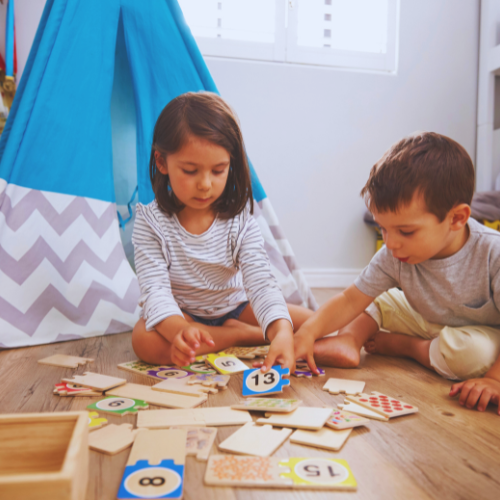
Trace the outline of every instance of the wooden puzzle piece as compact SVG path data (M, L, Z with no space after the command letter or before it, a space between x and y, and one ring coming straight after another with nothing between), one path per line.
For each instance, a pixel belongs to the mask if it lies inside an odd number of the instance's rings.
M122 416L137 413L141 409L146 409L150 406L145 401L136 399L119 397L106 397L106 398L88 405L86 409L106 412Z
M285 488L310 489L325 489L354 490L358 487L347 462L341 459L321 458L291 458L285 460L274 457L256 457L225 455L214 455L209 458L205 476L205 484L215 486Z
M296 365L296 369L294 373L292 374L296 377L304 377L311 378L314 376L325 376L325 370L319 367L317 367L319 372L319 374L314 374L316 373L311 372L307 363L297 362Z
M114 388L107 392L107 394L122 397L142 400L154 405L170 408L193 408L205 402L207 399L207 395L199 396L188 396L179 394L165 393L153 390L151 387L138 384L127 383L125 385Z
M248 366L235 356L232 355L228 355L224 352L219 352L221 353L207 355L206 361L217 370L220 374L232 374L241 372L247 370Z
M243 425L253 420L248 412L236 410L229 407L213 407L211 408L200 408L189 410L153 410L138 414L137 425L138 428L146 428L157 429L166 428L174 426L204 426L202 427L216 426Z
M383 421L388 421L388 418L369 409L347 400L344 400L344 404L339 404L338 407L353 414L371 419Z
M118 493L117 498L123 500L142 498L162 498L181 499L183 490L185 461L186 451L186 430L182 429L168 429L170 430L140 431L137 435L129 457Z
M89 431L92 431L98 429L104 425L106 425L108 421L106 418L99 418L99 414L96 412L88 412L89 421L88 424Z
M264 398L249 398L242 400L237 404L230 406L234 409L253 411L260 411L271 412L288 413L293 411L301 405L302 401L297 399L286 399Z
M66 382L62 382L55 385L54 393L60 396L80 396L82 397L99 396L103 395L101 391L96 391L87 387L84 387L80 385Z
M88 363L93 363L94 359L68 355L62 354L56 354L45 358L38 360L38 363L47 365L68 368L76 368L80 365L84 365Z
M232 453L265 457L270 456L292 433L292 429L283 428L278 430L269 425L259 426L253 422L249 422L240 428L217 446L220 450Z
M334 378L330 378L323 387L323 390L327 391L331 394L338 394L341 392L350 395L361 394L365 386L365 382L361 381Z
M263 424L269 424L280 427L285 427L300 428L314 430L318 430L324 426L332 412L332 408L303 407L299 407L291 413L266 413L265 416L269 418L259 418L256 423Z
M188 456L191 455L195 455L197 460L207 461L217 434L217 429L208 427L194 427L174 426L170 429L186 429L187 433L186 451Z
M217 393L218 390L198 384L193 385L188 383L189 379L187 378L183 378L181 379L169 379L163 380L157 384L153 385L151 389L163 392L192 396L202 396L208 393Z
M149 364L139 360L127 362L118 365L118 368L134 373L140 374L156 380L173 379L180 379L190 377L193 373L185 368L183 369L176 366L158 365Z
M339 410L334 410L325 425L333 429L339 430L363 426L369 423L369 419L343 410L337 409Z
M393 398L378 392L372 391L371 395L366 394L362 394L359 396L348 396L346 399L360 405L386 417L391 418L410 414L418 412L418 408L395 398Z
M245 347L235 346L226 349L222 352L226 355L233 355L241 359L254 359L257 357L262 357L267 355L269 350L269 346L257 346Z
M206 359L208 355L203 355L195 357L195 362L189 365L182 368L194 373L201 374L215 374L218 372L212 368L207 366Z
M288 368L283 369L280 365L274 365L268 372L264 373L261 372L260 368L245 370L243 373L243 385L242 394L244 397L275 394L283 391L283 387L290 386L290 380L282 378L285 376L289 376L290 372Z
M227 385L231 377L227 375L215 374L195 374L188 378L187 384L200 384L209 387L216 387L224 389L227 389Z
M91 433L88 440L89 446L92 450L104 453L108 455L113 455L124 450L132 445L139 430L133 430L133 424L123 424L119 425L111 424L103 428Z
M293 434L290 439L291 442L308 446L317 447L335 451L339 450L343 445L352 431L352 428L341 430L333 430L327 427L324 427L317 431L303 430L296 430Z
M82 375L74 375L72 379L68 378L63 378L62 381L76 384L102 391L105 391L127 383L126 379L119 378L106 375L98 374L91 372L86 372Z

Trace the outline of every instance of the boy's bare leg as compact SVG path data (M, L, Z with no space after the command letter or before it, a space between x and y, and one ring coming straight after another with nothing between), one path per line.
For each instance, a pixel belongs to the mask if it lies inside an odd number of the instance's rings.
M314 357L317 363L321 365L343 368L353 368L358 366L360 361L360 350L369 338L376 334L379 330L378 324L371 316L366 313L362 313L348 325L340 330L338 336L329 337L325 337L316 341L314 345Z
M294 331L298 330L306 320L314 314L314 312L304 307L292 304L287 304L288 310L293 323ZM258 322L250 305L248 305L241 314L238 321L246 323L250 325L258 326ZM229 320L225 324L229 322L233 322L236 320Z
M430 363L430 348L431 340L424 339L403 334L383 332L379 331L364 344L365 350L371 354L378 354L390 356L407 357L415 360L424 366L429 369L434 370Z

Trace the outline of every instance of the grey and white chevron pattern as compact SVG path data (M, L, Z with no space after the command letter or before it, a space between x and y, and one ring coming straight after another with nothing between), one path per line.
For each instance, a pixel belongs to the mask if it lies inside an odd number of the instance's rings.
M138 298L139 290L137 280L125 256L120 238L115 204L87 198L33 190L6 183L0 178L0 347L18 347L127 331L132 329L139 316Z

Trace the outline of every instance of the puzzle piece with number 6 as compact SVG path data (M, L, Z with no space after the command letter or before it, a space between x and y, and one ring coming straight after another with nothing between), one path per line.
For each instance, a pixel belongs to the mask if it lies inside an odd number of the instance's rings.
M137 413L139 409L146 409L150 406L144 401L130 398L120 397L108 397L87 406L87 409L97 411L101 411L122 416L129 414Z
M395 398L392 398L376 391L372 391L371 395L365 394L364 393L359 396L347 396L346 399L371 410L385 417L390 418L406 415L418 412L418 408Z
M242 395L245 397L267 395L279 393L283 391L283 387L290 386L290 380L283 377L285 376L289 376L290 372L288 368L283 369L280 365L276 365L264 374L260 369L261 368L245 370L243 374L243 384Z
M240 359L233 355L227 355L223 352L215 354L207 354L206 361L212 366L220 373L224 375L238 373L247 370L248 366L240 360Z
M192 372L186 369L182 369L176 366L162 365L157 365L149 364L139 360L127 362L118 365L118 368L134 373L144 375L155 380L178 379L186 378L191 376Z

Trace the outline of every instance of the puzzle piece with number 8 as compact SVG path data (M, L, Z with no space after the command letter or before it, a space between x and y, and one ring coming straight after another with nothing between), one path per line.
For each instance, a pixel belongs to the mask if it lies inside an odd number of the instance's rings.
M371 395L365 394L364 393L359 396L348 396L346 399L362 406L388 418L391 418L401 416L418 412L418 408L414 406L399 400L375 391L372 391Z
M219 352L221 353L207 355L206 361L217 370L220 374L232 374L241 372L247 370L248 366L241 361L240 359L233 355L227 355L223 352Z
M290 380L282 378L286 375L288 377L291 371L287 368L283 369L280 365L274 365L268 372L264 373L261 372L260 368L255 369L245 370L243 374L243 386L242 395L245 397L249 397L259 395L268 395L282 392L283 387L290 386Z
M137 413L139 409L146 409L150 406L144 401L130 398L120 397L108 397L87 406L87 409L97 411L101 411L116 414L122 416L129 414Z

